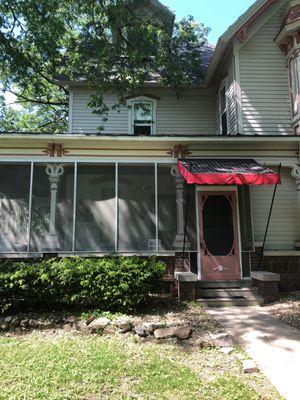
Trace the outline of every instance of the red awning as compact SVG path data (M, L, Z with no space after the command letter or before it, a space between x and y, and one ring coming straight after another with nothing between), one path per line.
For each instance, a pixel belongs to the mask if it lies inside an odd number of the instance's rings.
M281 183L280 174L276 173L270 169L263 166L252 159L182 159L178 161L178 170L188 184L211 185L273 185Z

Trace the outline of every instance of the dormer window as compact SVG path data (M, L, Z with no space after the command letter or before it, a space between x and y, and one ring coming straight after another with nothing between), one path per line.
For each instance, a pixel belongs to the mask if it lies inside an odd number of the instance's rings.
M220 134L223 135L227 135L228 133L228 108L227 87L227 82L225 79L221 84L219 91L219 98L220 118Z
M156 99L144 96L140 96L135 98L130 99L127 103L129 107L129 134L140 136L150 136L156 134L156 109L157 101Z

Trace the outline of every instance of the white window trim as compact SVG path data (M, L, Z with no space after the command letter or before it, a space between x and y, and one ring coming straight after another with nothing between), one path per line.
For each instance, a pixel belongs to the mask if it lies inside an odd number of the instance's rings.
M133 114L133 103L138 102L147 102L152 104L152 114L153 112L152 119L151 130L151 134L150 136L156 135L157 109L157 99L151 98L153 97L142 96L139 96L132 98L127 101L128 111L128 134L130 135L134 135Z
M227 77L223 79L219 87L218 93L219 113L219 122L220 130L219 135L223 135L222 128L222 120L221 101L221 93L223 89L224 88L225 88L226 106L226 111L227 127L227 131L226 136L229 135L229 113L228 94L228 79Z
M291 75L292 77L291 70L291 63L293 59L295 60L297 65L298 71L300 71L300 53L296 54L298 55L292 54L288 59L288 73L289 81L290 97L291 113L291 117L292 123L293 125L299 121L300 119L300 99L298 99L298 107L297 112L295 115L294 112L293 96L295 96L295 93L292 93L293 88L295 83L291 81ZM300 86L300 74L298 74L298 86ZM299 93L298 91L298 95L299 97Z

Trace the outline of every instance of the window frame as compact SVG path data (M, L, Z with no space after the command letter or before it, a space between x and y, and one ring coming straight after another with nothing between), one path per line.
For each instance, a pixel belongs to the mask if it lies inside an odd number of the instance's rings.
M156 135L156 131L157 111L157 99L153 98L149 96L144 96L140 95L142 96L137 96L129 99L128 101L127 99L127 105L129 110L128 113L128 134L135 136L139 136L140 135L135 135L134 130L135 126L134 121L134 104L139 103L150 103L152 108L152 116L151 123L149 124L139 124L136 126L149 126L150 124L150 135L148 136Z
M219 87L218 93L219 113L219 124L220 128L219 131L219 135L224 136L230 135L229 134L229 114L228 93L228 81L227 77L222 80L222 81ZM223 131L223 126L222 124L223 116L226 112L226 124L227 130L225 134ZM222 94L223 90L225 93L225 106L223 112L222 109Z
M300 62L300 57L299 53L297 54L293 54L289 57L288 62L289 83L290 95L291 112L292 120L292 124L300 119ZM296 88L297 93L294 92Z

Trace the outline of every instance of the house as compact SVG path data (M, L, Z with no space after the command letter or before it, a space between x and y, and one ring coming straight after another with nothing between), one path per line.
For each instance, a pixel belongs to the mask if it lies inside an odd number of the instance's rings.
M96 133L101 119L87 107L92 92L83 80L63 82L70 88L69 133L65 135L0 134L0 257L38 257L51 254L62 256L101 256L110 253L147 255L156 254L168 263L170 278L176 269L191 270L200 282L248 281L252 271L262 269L281 274L281 288L285 290L300 289L300 55L300 0L258 0L221 36L216 46L206 46L203 50L204 80L186 91L179 101L172 90L160 87L155 80L148 82L142 95L128 97L128 107L123 107L120 112L110 111L102 133ZM151 1L151 7L163 7L173 21L171 13L157 1ZM107 104L114 104L114 95L106 93Z

